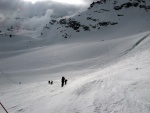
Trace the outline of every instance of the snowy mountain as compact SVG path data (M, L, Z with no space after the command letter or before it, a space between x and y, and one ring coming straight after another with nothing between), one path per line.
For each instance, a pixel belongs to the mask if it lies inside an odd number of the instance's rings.
M150 3L149 1L143 1L135 0L127 1L129 0L119 1L118 2L115 0L100 0L102 1L93 2L90 6L87 11L84 12L73 17L67 17L60 19L55 20L51 20L43 29L42 34L46 34L48 37L51 33L55 32L53 30L60 32L59 35L60 33L59 37L68 38L69 38L77 34L86 33L90 31L91 31L90 34L95 31L100 33L105 32L106 35L108 32L114 32L119 30L119 31L123 32L124 35L131 30L132 30L132 34L141 31L139 30L149 30L149 27L147 23L149 23ZM126 31L125 33L123 28L129 26L130 26L130 29L126 29ZM143 27L141 29L139 28L138 31L136 31L138 29L135 29L136 27ZM141 23L145 25L142 26ZM58 26L57 28L56 30L56 26Z
M30 20L30 19L25 20L22 18L17 17L13 19L8 19L1 28L1 36L5 37L6 38L1 41L3 43L3 40L6 40L10 38L15 38L12 40L16 40L18 41L17 37L24 37L26 41L20 42L19 42L21 46L16 47L21 49L19 50L25 49L48 45L63 41L65 37L67 41L71 39L72 40L85 40L83 41L90 40L100 40L109 39L113 38L108 36L114 34L114 38L129 36L149 30L149 25L150 21L149 17L150 13L150 3L148 0L144 1L138 0L124 0L120 1L112 0L100 0L102 1L93 2L86 11L80 13L73 16L69 16L60 18L56 18L52 17L51 20L47 19L46 20L46 16L47 18L49 13L42 17L40 18L45 18L42 23L42 21L37 21L43 24L39 26L34 25L34 18ZM13 44L10 48L9 46L5 46L2 44L2 49L5 48L9 48L15 50L14 46ZM30 24L28 25L26 24L29 20Z
M14 113L118 113L150 113L150 82L149 84L150 76L149 77L150 70L150 25L150 1L146 0L101 0L92 3L86 11L70 16L58 18L53 18L47 22L43 22L43 27L39 28L34 26L26 26L24 23L24 19L16 18L13 22L13 24L1 25L0 32L0 100L9 112ZM61 88L61 77L64 76L68 79L68 83L65 87ZM48 80L53 80L54 84L49 86ZM0 107L0 113L5 111ZM10 23L13 21L9 19Z

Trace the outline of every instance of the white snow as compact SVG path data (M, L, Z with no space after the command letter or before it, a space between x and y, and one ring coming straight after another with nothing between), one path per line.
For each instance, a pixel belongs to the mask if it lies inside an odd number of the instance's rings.
M150 69L150 47L148 42L150 42L150 36L146 35L148 34L147 32L141 34L130 37L123 38L119 39L109 40L105 42L96 42L80 44L62 45L55 46L50 49L50 47L43 48L38 50L4 59L1 60L1 70L3 70L3 75L1 72L1 83L6 82L7 80L7 84L2 84L0 87L0 100L5 106L9 112L14 113L49 113L47 112L56 113L90 113L94 112L98 113L101 112L106 113L110 112L129 113L150 113L150 97L149 99L150 91L150 82L149 84L150 76L149 77ZM52 68L57 70L53 75L60 75L54 81L54 85L48 85L47 81L30 83L25 83L27 78L34 82L35 77L49 80L49 79L53 80L53 76L49 74L49 76L45 74L48 70L50 74L52 69ZM69 78L68 84L65 87L61 88L60 80L62 75ZM143 36L147 36L145 40L141 41L132 51L131 49ZM52 59L53 67L46 67L46 62L48 62L48 58ZM48 51L52 54L54 51L54 59L52 55L48 55ZM60 56L64 61L58 61ZM125 50L130 50L130 51L122 54ZM76 57L72 54L80 53ZM26 78L25 73L30 74ZM34 65L30 65L24 66L29 63L30 63ZM83 55L82 49L86 51ZM38 75L34 75L34 73L41 73ZM37 68L40 64L42 68ZM21 80L23 84L18 84ZM92 53L88 52L88 50L94 52ZM117 46L113 47L114 43ZM94 59L93 54L96 54ZM35 55L35 58L30 55ZM113 51L108 50L111 48ZM60 48L63 51L59 51ZM98 53L93 51L99 51ZM10 69L9 73L7 69ZM79 68L81 72L78 72ZM57 52L56 54L53 49ZM68 59L67 61L63 59ZM14 67L11 65L15 65ZM83 69L80 67L84 67ZM29 58L26 60L24 59ZM40 60L45 59L42 61ZM89 66L94 65L91 67ZM9 81L10 85L8 83Z
M72 37L67 39L63 39L58 36L62 35L55 29L60 26L53 26L51 31L42 30L45 33L43 37L39 34L42 32L23 30L17 32L15 38L9 38L9 36L0 36L0 102L5 106L9 113L150 113L150 39L150 30L149 25L150 21L146 21L148 14L143 11L138 15L136 12L136 17L128 21L131 15L127 14L128 16L124 18L118 26L110 27L103 29L100 31L94 30L90 32L82 32L78 34L68 28L67 32L72 33ZM84 23L83 17L86 18L86 13L90 13L97 8L95 8L81 14L81 17L74 17ZM68 79L67 85L62 88L61 85L61 77L63 76ZM53 80L54 84L49 86L48 80ZM5 113L1 106L0 107L0 113ZM107 18L115 13L114 11ZM137 11L134 9L133 13ZM140 25L136 23L141 22ZM142 12L144 16L141 16Z

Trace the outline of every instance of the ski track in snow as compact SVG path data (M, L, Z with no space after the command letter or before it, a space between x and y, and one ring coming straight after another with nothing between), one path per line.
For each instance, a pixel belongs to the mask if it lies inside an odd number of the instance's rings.
M123 53L122 52L122 56L129 53L131 51L136 47L143 41L148 37L150 36L150 34L147 35L143 37L134 44L131 48L127 50Z

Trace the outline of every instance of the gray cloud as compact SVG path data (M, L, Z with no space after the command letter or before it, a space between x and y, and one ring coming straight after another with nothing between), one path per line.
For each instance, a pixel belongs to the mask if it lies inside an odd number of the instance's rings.
M22 0L0 0L0 23L4 22L3 23L3 25L7 26L11 25L20 24L20 22L18 23L15 18L17 17L21 18L21 25L28 27L32 26L32 28L34 27L39 28L41 27L48 22L51 18L52 17L57 17L68 16L76 13L80 11L80 12L88 7L88 5L94 0L83 0L85 3L86 4L82 6L77 5L73 5L65 4L49 1L38 2L34 4L33 4L29 2L25 2Z
M88 5L92 3L93 2L100 1L98 0L83 0L83 2L84 2Z
M4 16L9 17L22 16L20 17L26 18L37 15L38 16L43 16L46 12L48 9L52 9L53 11L53 15L56 16L60 16L58 15L62 16L77 12L78 10L82 8L82 6L69 5L53 2L52 1L38 2L34 4L33 4L29 2L24 2L21 0L12 0L14 1L6 0L0 0L0 14L1 12Z
M45 24L47 24L51 18L52 13L53 15L53 10L49 9L46 11L46 14L40 17L35 16L31 18L25 19L22 23L22 25L26 28L38 28L38 29L42 28Z
M0 23L4 21L5 20L5 16L4 15L0 13Z

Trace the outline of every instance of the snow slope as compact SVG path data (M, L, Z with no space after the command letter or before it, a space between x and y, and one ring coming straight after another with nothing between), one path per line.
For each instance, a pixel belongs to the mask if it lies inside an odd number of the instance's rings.
M140 8L144 3L137 0L133 0L129 2L138 2L140 6L125 8L127 6L121 4L128 4L129 0L118 1L118 3L114 4L114 0L102 0L105 2L100 5L96 3L86 11L79 14L73 17L67 17L56 19L56 24L48 24L42 29L37 31L28 29L10 30L2 29L0 36L0 103L1 101L10 113L149 113L150 111L150 78L149 74L150 62L150 32L149 9L147 12L144 8ZM75 26L67 28L65 26L71 24L61 24L59 23L61 19L72 22L76 21L81 23L81 26L77 29L81 32L74 31ZM61 77L64 76L68 79L68 83L65 87L61 88ZM50 85L46 82L49 80L53 80L54 84ZM114 6L123 7L121 10L115 10ZM107 24L107 26L98 26L94 27L98 21L100 25ZM89 27L91 31L84 31L85 26ZM116 22L118 23L112 26L109 22ZM0 106L0 113L4 113L3 109ZM149 8L149 0L146 5ZM100 19L96 21L92 19Z
M54 85L48 85L47 81L31 83L23 84L5 85L5 87L1 86L0 88L1 92L0 93L1 97L0 98L3 103L9 112L14 113L31 113L29 112L36 113L69 113L98 113L102 112L103 113L113 112L126 113L150 113L150 97L149 99L150 91L150 84L149 82L150 78L149 73L150 73L149 69L150 65L150 45L149 47L150 37L147 32L138 35L126 38L109 41L110 44L114 41L116 44L121 43L122 44L118 47L124 49L124 45L121 45L124 43L129 46L124 50L127 50L115 56L114 60L104 65L100 62L96 62L98 67L89 72L89 69L87 69L87 72L84 72L84 76L78 77L73 77L69 79L68 85L62 88L60 86L60 79L54 80ZM141 40L144 36L145 40ZM127 41L128 38L131 41ZM3 112L1 108L2 113Z

